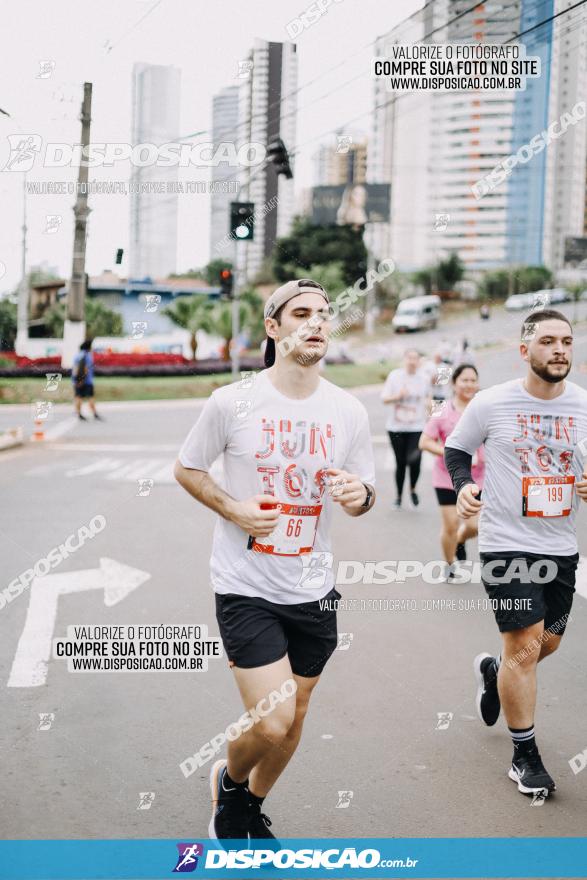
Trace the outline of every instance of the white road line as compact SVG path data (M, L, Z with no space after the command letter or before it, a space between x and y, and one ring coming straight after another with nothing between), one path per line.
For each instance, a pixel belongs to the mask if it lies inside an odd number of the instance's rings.
M171 444L157 444L147 443L143 444L113 443L79 443L53 443L48 448L59 451L86 452L140 452L144 451L151 452L178 452L182 442Z
M61 437L70 432L78 425L79 421L78 417L71 416L70 418L62 420L54 426L45 431L45 440L53 440Z
M167 457L134 458L130 461L124 458L100 457L82 466L68 469L65 473L65 477L81 477L98 474L109 480L121 480L135 482L141 479L151 479L158 484L165 483L174 484L175 480L173 473L175 458Z
M33 687L43 685L46 680L60 595L98 589L104 591L104 605L111 606L118 603L152 576L148 573L107 558L100 558L100 568L47 575L33 580L30 589L30 598L24 627L18 643L7 687Z

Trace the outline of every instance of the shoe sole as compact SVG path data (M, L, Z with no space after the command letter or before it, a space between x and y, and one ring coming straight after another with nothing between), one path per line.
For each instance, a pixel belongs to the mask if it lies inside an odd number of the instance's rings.
M215 806L218 802L219 788L219 778L220 772L226 765L226 759L220 759L214 763L210 773L210 785L212 800L212 814L208 829L209 839L217 840L218 838L215 832L214 822L215 814Z
M481 710L481 701L484 690L484 679L481 670L481 664L484 659L493 656L486 652L482 652L475 657L473 662L475 678L477 683L476 701L476 707L478 716L483 723L487 726L494 726L492 725L487 725L487 723L484 719Z
M548 797L550 793L557 789L553 782L553 788L539 787L530 788L524 785L519 778L517 773L516 773L511 766L508 771L508 777L516 783L520 792L526 795L533 795L543 793L545 797Z

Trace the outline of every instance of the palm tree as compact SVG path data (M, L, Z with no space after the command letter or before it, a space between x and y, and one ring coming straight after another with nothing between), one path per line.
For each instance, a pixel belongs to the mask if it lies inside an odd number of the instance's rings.
M197 347L197 331L202 330L207 333L212 333L211 324L211 317L213 310L213 306L207 298L199 295L178 297L173 304L165 308L162 313L168 316L174 324L187 330L190 334L190 346L192 353L192 359L196 361Z
M224 346L222 356L224 360L230 360L230 346L232 339L232 302L219 301L214 306L210 314L210 332L221 337L224 341ZM251 310L249 305L245 301L239 305L239 325L242 329L250 324L251 318Z
M249 308L246 317L246 328L249 332L251 340L251 347L259 346L266 335L265 330L265 323L263 315L264 307L263 300L253 288L247 288L241 293L240 298L241 302Z

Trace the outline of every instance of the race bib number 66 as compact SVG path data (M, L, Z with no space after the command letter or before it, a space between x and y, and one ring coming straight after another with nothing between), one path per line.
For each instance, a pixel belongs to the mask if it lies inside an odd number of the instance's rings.
M313 548L319 516L323 505L297 505L282 503L277 526L270 535L265 538L250 538L248 548L258 552L280 555L295 556L311 552Z
M522 477L523 511L523 516L548 517L568 516L571 512L573 499L574 476L549 476L545 477Z

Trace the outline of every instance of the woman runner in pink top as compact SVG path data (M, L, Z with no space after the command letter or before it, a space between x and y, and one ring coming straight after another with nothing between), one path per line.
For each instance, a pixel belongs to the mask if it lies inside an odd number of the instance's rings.
M477 536L478 517L459 521L456 510L456 497L451 478L446 468L443 457L445 441L452 432L465 409L479 389L477 368L469 364L461 364L453 371L452 380L454 392L452 399L445 401L438 414L431 416L422 433L419 443L420 449L431 452L435 457L433 468L433 483L441 510L442 524L440 539L444 556L449 566L449 581L452 575L452 565L456 559L461 560L466 559L465 541ZM484 447L480 446L473 457L472 467L473 479L482 490L485 467L484 460Z

